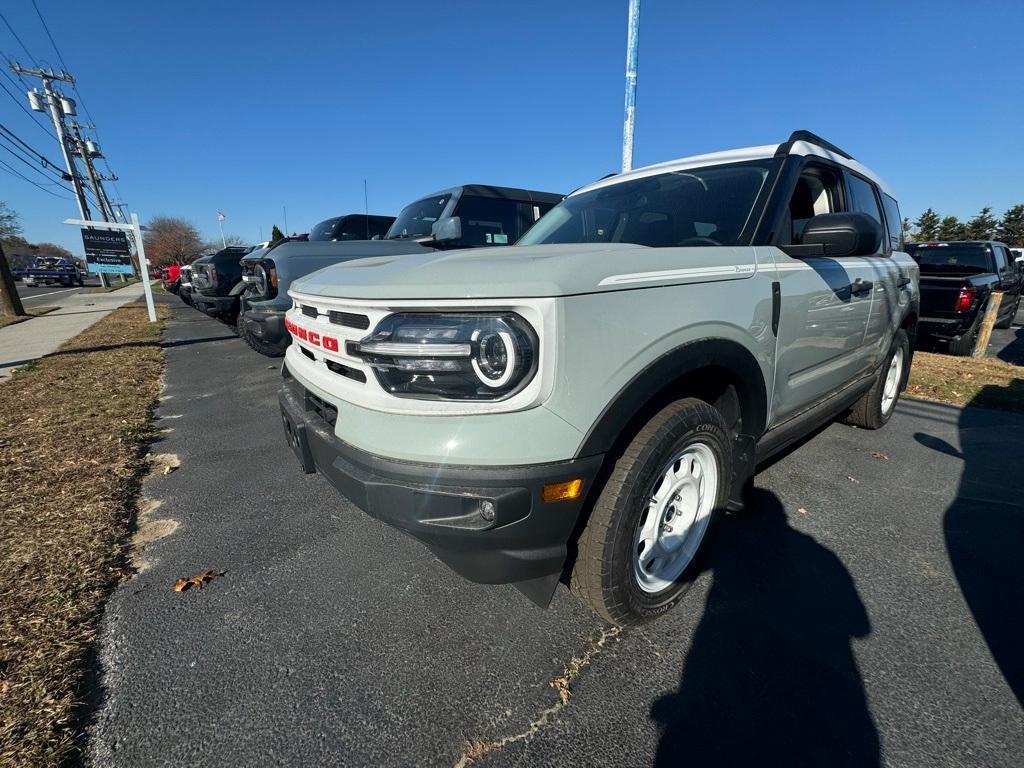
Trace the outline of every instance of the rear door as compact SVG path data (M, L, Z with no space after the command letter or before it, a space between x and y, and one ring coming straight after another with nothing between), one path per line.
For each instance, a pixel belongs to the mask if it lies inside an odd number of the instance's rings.
M775 383L772 407L772 423L776 424L824 400L870 370L874 355L864 347L864 341L872 300L871 292L852 288L857 279L872 281L873 273L870 263L860 257L791 257L779 248L770 248L776 264L780 296L780 308L777 338ZM778 237L779 245L800 244L804 226L814 215L847 211L846 192L842 169L832 163L815 159L807 163L792 190L788 207Z
M889 351L900 317L900 301L899 270L891 256L894 248L899 249L902 227L895 201L888 207L896 212L883 216L882 194L871 181L846 169L845 174L850 209L870 216L880 224L883 234L876 254L859 258L864 264L862 284L872 283L868 289L872 301L863 344L872 350L875 365L880 365ZM890 217L894 219L890 229L887 222Z

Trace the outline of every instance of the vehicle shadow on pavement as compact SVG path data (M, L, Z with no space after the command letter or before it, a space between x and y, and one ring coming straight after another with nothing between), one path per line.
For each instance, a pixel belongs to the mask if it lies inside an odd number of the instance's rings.
M786 765L872 766L880 764L880 740L867 703L863 682L852 648L852 639L870 634L870 620L849 572L833 552L789 525L782 502L770 491L759 489L749 492L744 513L725 515L719 520L706 565L714 575L703 616L696 630L677 691L656 701L650 713L662 731L655 766L697 765L701 766Z
M917 433L914 437L922 445L963 459L963 469L956 498L946 511L943 520L943 529L949 558L962 594L998 668L1020 704L1024 706L1024 571L1021 565L1021 548L1024 543L1024 510L1017 464L1024 438L1000 429L998 412L968 408L960 410L958 422L960 450L938 437ZM997 399L1003 387L988 386L980 390L972 402L983 402ZM1024 387L1024 379L1015 379L1009 387Z

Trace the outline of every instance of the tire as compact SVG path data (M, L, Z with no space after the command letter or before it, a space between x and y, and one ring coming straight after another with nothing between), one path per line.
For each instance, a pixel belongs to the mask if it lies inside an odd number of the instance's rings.
M948 345L948 350L951 355L958 356L971 356L974 351L980 329L981 321L984 313L979 310L977 317L971 327L963 334L959 338L951 340Z
M993 327L1000 329L1010 329L1020 306L1020 299L1019 295L1016 302L1014 305L1013 309L1007 316L1006 321L997 322Z
M895 411L900 392L903 388L908 376L909 365L911 360L909 340L905 330L899 329L896 334L892 346L871 387L853 406L844 419L845 423L867 429L879 429L887 423Z
M255 337L246 330L241 314L239 314L236 325L236 331L240 338L242 338L248 346L256 352L267 357L274 358L283 357L286 350L273 345L268 344Z
M709 404L691 397L669 404L646 423L615 462L581 534L570 582L573 591L603 619L620 626L651 620L669 611L681 600L701 570L701 560L714 520L726 503L732 474L731 440L721 414ZM667 524L678 515L685 515L690 521L675 531ZM703 482L694 482L695 475L684 462L702 470ZM655 557L645 560L654 551Z

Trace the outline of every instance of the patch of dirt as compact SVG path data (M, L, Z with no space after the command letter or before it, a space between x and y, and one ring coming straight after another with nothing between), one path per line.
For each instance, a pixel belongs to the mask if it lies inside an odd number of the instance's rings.
M79 740L75 718L86 651L94 640L103 601L129 572L128 541L142 478L151 467L144 450L153 435L153 414L164 364L159 338L169 308L159 307L160 324L150 325L142 305L119 308L52 354L23 369L0 385L0 565L6 577L0 581L0 766L64 765L76 761ZM144 537L159 533L154 527Z

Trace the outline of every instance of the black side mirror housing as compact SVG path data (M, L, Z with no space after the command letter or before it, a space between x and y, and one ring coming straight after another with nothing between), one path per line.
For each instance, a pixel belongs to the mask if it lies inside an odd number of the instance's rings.
M882 237L881 224L865 212L820 214L811 218L804 227L801 244L782 246L782 250L793 257L804 258L812 256L843 257L872 255L878 253Z

